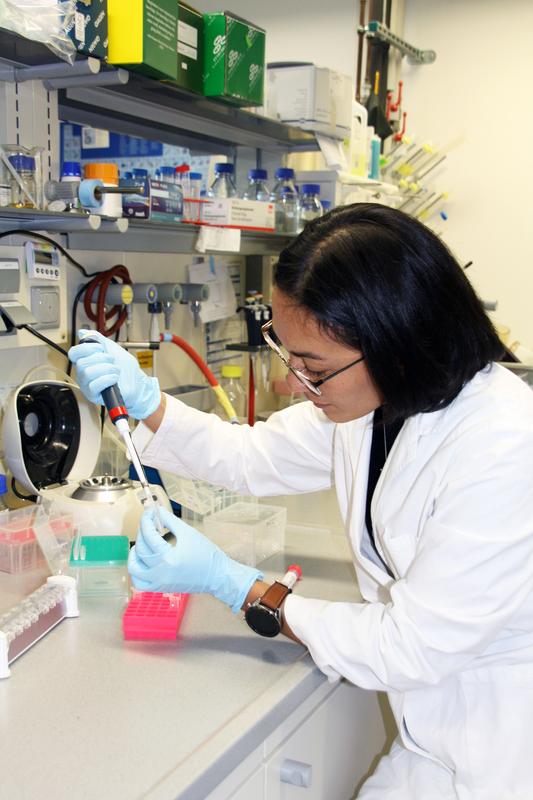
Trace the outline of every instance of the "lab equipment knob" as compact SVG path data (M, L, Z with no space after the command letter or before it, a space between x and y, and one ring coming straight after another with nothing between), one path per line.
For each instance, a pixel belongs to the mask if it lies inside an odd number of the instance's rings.
M312 778L312 766L305 763L290 759L286 759L281 763L280 774L280 778L281 782L304 788L311 788Z

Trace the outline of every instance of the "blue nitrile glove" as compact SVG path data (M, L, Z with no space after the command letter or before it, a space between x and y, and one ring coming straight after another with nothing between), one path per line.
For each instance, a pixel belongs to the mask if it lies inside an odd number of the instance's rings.
M144 419L157 410L161 398L159 384L156 378L148 377L140 367L137 359L117 343L95 331L82 329L78 332L79 340L88 335L98 340L97 342L81 344L71 347L68 353L70 361L76 365L76 374L78 383L82 392L89 401L98 404L103 404L101 391L117 383L128 413L136 419Z
M263 575L256 569L233 560L201 533L188 525L165 509L159 507L159 515L162 522L176 537L176 543L173 547L163 539L156 529L154 522L154 510L148 510L143 513L136 543L129 553L128 568L135 588L144 591L156 592L209 593L229 606L235 614L240 610L251 587L256 580L262 579Z

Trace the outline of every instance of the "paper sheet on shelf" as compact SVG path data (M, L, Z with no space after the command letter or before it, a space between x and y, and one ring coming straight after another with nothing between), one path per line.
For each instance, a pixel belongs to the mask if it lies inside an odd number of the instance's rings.
M199 231L198 237L194 248L199 252L204 253L208 250L228 252L240 252L241 233L240 229L236 229L211 226L202 226Z
M209 300L201 302L200 319L203 324L232 316L236 313L237 303L234 289L227 265L222 259L211 256L204 261L189 266L189 280L193 283L209 284L210 293Z
M316 133L316 138L325 161L328 168L344 170L348 170L348 165L343 147L342 141L328 137L318 133Z

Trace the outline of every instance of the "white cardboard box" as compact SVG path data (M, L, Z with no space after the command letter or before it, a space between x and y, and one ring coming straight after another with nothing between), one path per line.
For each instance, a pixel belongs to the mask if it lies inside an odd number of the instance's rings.
M326 68L318 67L312 64L279 66L275 64L267 68L267 116L291 124L338 138L343 138L350 134L351 126L352 80L349 76Z
M202 223L214 226L237 228L244 230L252 230L270 232L275 231L275 211L273 203L253 200L246 200L235 198L214 199L209 198L206 202L202 202Z

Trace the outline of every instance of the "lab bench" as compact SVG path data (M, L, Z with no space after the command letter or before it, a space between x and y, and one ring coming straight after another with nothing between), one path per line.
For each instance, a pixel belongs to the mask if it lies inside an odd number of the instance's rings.
M378 696L342 681L329 684L302 646L285 639L266 640L249 631L243 620L211 597L200 595L191 597L176 642L124 642L120 626L124 600L101 597L80 597L80 618L65 620L12 665L10 677L0 682L0 697L3 774L1 796L13 800L33 800L37 797L52 797L56 800L227 800L289 800L296 798L347 800L384 746L386 737ZM342 534L327 529L292 525L287 527L286 550L263 563L266 581L280 576L291 561L302 565L303 579L297 590L301 595L351 601L359 600L347 542ZM0 575L0 610L7 609L45 580L45 574L36 571L25 576Z

